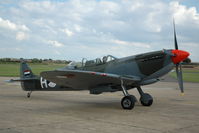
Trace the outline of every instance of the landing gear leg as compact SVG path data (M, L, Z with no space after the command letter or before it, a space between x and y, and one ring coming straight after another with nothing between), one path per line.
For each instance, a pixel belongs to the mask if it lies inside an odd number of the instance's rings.
M128 109L129 110L133 109L135 104L136 100L135 96L131 95L129 95L127 90L123 83L123 81L121 78L121 86L124 96L121 101L121 105L123 108L124 109Z
M30 98L32 91L31 91L27 93L27 98Z
M153 102L153 99L151 95L147 93L144 93L141 88L142 87L138 86L137 89L141 97L140 96L140 101L143 106L151 106Z

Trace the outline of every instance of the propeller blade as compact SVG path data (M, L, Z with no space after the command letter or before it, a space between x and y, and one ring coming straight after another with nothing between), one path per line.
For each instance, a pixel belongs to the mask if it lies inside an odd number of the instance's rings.
M173 22L174 32L174 39L175 49L178 50L178 46L176 34L175 25L175 20L173 18Z
M184 93L183 79L182 71L182 67L180 63L179 63L177 64L176 65L176 72L179 86L180 89L182 94Z

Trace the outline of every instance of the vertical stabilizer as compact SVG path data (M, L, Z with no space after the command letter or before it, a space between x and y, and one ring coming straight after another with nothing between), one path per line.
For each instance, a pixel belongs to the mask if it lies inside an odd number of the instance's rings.
M31 69L26 63L23 59L21 59L20 68L20 78L24 79L25 78L33 78L34 76L34 75Z
M40 87L40 83L38 77L35 75L33 73L31 69L26 63L23 59L21 59L20 68L20 72L21 86L24 91L34 91L35 89Z

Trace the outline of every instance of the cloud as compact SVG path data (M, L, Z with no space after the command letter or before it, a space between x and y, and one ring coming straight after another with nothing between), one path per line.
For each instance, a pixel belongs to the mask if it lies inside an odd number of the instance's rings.
M16 32L16 36L15 39L20 41L25 40L29 38L28 34L24 32L30 31L30 30L27 26L22 24L22 25L14 23L9 20L6 20L0 17L0 28L6 29L7 30L14 31Z
M33 1L25 1L27 2L23 1L24 2L20 3L22 8L23 8L28 11L33 12L37 12L44 13L48 11L54 10L55 6L51 1L41 1L37 2Z
M150 45L146 43L136 42L130 42L119 40L111 40L112 43L123 45L130 46L140 47L145 48L150 48Z
M63 32L69 37L73 36L75 34L73 32L66 28L61 30ZM79 28L78 30L80 30Z
M101 11L104 15L111 16L115 16L117 12L118 13L120 11L120 7L118 3L109 1L100 1L99 3L99 7L101 10Z
M148 52L152 50L159 50L163 48L173 48L173 35L172 18L175 17L179 48L188 49L194 48L191 54L194 58L193 60L199 61L199 56L197 51L199 51L199 40L198 36L199 32L199 15L197 3L193 0L188 0L193 2L192 6L186 4L180 0L173 1L147 0L119 0L115 1L105 0L90 0L86 2L79 0L47 0L43 1L39 0L22 0L18 1L10 1L6 2L8 6L5 4L1 4L0 17L0 47L4 48L25 46L32 51L28 53L24 53L25 56L39 56L39 58L44 58L72 59L77 60L84 56L89 57L95 57L108 54L118 55L120 57L144 52ZM16 56L11 52L0 52L0 56ZM59 52L53 52L59 48ZM51 47L46 48L46 44ZM65 49L60 49L64 47Z
M77 32L81 32L82 31L82 27L79 25L75 24L74 27L74 28L76 31Z
M129 5L131 5L129 9L129 10L133 12L144 6L142 2L138 0L134 0L136 1L132 1L133 3Z
M199 14L196 9L196 7L191 7L189 8L184 5L179 4L179 2L175 1L174 2L170 2L170 9L173 13L173 15L174 17L177 22L177 23L182 24L184 24L191 21L191 22L195 23L195 26L199 27Z
M65 45L57 41L53 40L50 40L46 42L49 44L50 44L55 47L63 47Z
M20 52L24 50L20 48L15 48L15 50Z
M16 32L16 30L29 31L29 28L25 25L18 25L8 20L4 20L4 19L0 17L0 27L11 30L15 30Z
M20 40L19 41L28 39L28 35L26 33L22 32L18 32L16 35L16 40Z
M56 50L53 52L57 55L61 55L62 54L58 51Z
M185 46L190 47L195 48L193 47L198 48L199 48L199 43L183 43L180 45L187 47Z

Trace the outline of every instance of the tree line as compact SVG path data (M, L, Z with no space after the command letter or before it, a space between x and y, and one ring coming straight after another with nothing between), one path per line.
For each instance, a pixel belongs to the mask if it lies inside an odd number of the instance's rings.
M26 61L28 63L52 63L63 64L67 64L71 62L72 61L62 60L54 60L50 58L48 59L40 59L36 58L30 59L14 58L0 58L0 63L18 63L22 60Z

